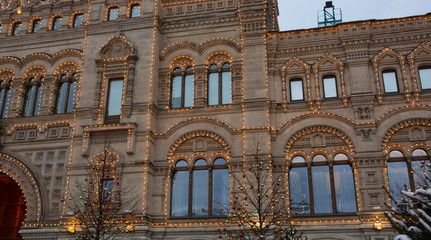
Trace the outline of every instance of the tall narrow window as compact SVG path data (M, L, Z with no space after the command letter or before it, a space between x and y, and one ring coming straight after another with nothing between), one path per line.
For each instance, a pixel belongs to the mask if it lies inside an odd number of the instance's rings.
M10 88L10 84L6 84L2 83L0 87L1 87L0 92L0 117L2 118L6 118L8 115L10 108L12 99L13 89L14 88Z
M229 175L225 159L221 158L217 158L214 162L213 166L209 167L207 161L203 159L196 160L191 171L187 166L187 162L183 160L178 161L175 167L174 175L172 181L172 190L171 217L178 217L221 216L225 216L228 214L230 185Z
M37 19L33 21L32 28L32 33L35 33L40 30L41 26L41 20L39 19Z
M311 166L307 166L303 157L297 156L292 159L292 167L290 170L290 193L292 212L303 214L347 213L356 212L356 197L354 184L353 171L345 154L336 154L333 160L333 164L329 164L325 156L321 155L314 156Z
M231 88L232 90L231 81L232 83L231 76L230 63L224 63L220 69L214 64L210 65L208 72L209 72L208 79L208 105L215 105L230 104L232 97Z
M73 20L73 28L75 28L79 27L82 23L83 19L83 14L79 13L81 14L75 14Z
M123 79L117 79L113 80L110 80L109 83L108 93L107 114L107 122L105 123L119 122L120 118L119 117L121 114L122 101L123 95Z
M63 74L60 78L60 86L58 91L56 112L59 113L71 113L73 110L75 104L76 98L76 89L77 83L76 78L76 74L72 74L70 78L65 74Z
M57 30L61 27L62 21L62 17L60 16L56 17L54 17L53 21L52 30Z
M337 90L336 76L324 76L322 80L323 82L324 98L334 98L338 97Z
M131 4L130 11L130 18L136 18L140 16L141 6L138 4L133 4L132 6Z
M171 91L171 107L174 108L192 107L194 99L194 82L193 67L188 67L183 71L179 68L174 69L172 76Z
M385 93L395 93L399 92L397 80L396 70L387 70L382 72L383 83L384 87Z
M303 83L302 79L293 79L289 81L290 85L290 95L291 101L297 101L304 100L303 89Z
M118 16L119 8L117 7L110 7L108 11L108 21L114 21L116 20Z
M431 66L425 66L427 67L423 67L419 68L419 75L421 87L422 90L431 89Z
M22 26L22 23L20 22L15 22L12 27L12 35L15 36L19 34L21 30Z
M43 98L43 92L45 88L45 87L43 83L43 78L36 80L35 78L31 78L29 81L27 90L25 96L24 108L23 115L27 117L30 116L35 116L39 115L42 104Z

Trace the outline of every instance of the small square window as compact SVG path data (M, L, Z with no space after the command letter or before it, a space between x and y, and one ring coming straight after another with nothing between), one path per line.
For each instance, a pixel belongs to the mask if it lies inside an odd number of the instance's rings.
M62 17L55 17L53 20L52 30L57 30L61 27L62 21Z
M57 128L54 128L50 129L49 133L49 137L52 138L58 137L58 129Z
M385 93L395 93L399 92L397 81L396 72L393 70L388 70L390 71L386 71L382 72L382 76L383 80L384 88Z
M35 139L37 134L36 130L29 130L28 133L28 139Z
M131 18L136 18L140 16L141 6L138 4L133 5L131 6L130 15Z
M12 27L12 35L15 36L19 34L21 30L22 26L22 23L20 22L15 22Z
M22 130L17 132L17 136L16 139L19 140L24 140L25 139L26 131Z
M82 23L83 19L83 14L75 14L73 20L73 28L75 28L79 27Z
M419 75L421 87L422 90L429 89L431 89L431 66L429 66L425 67L419 68Z
M35 33L40 30L41 26L41 20L39 19L37 19L33 21L32 29L32 33Z
M63 127L65 128L61 128L61 137L65 137L69 136L69 127Z
M110 9L109 7L108 17L108 21L114 21L116 20L118 16L119 8L117 7L111 7Z
M335 76L326 76L324 77L323 78L323 82L324 98L335 98L338 96L337 93L336 79Z

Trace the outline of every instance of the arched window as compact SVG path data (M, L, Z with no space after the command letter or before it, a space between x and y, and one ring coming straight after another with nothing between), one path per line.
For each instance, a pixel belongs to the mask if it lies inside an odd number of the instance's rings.
M229 63L224 63L221 67L217 67L217 65L213 64L209 67L208 72L208 105L215 105L230 104L232 100L232 89L231 68Z
M179 108L192 107L194 99L194 82L193 67L187 67L184 71L179 68L175 68L172 74L171 91L171 108Z
M421 88L423 90L427 90L431 89L431 66L423 66L425 67L421 67L418 69L420 82Z
M0 117L2 118L6 118L8 115L10 108L12 100L13 88L11 88L11 82L9 81L3 81L0 86Z
M405 188L413 190L419 187L423 186L423 179L421 178L423 174L421 169L425 164L429 164L429 158L426 152L422 149L416 149L412 151L412 158L409 160L407 160L402 152L398 150L393 150L389 153L389 157L387 165L387 170L389 182L389 187L393 197L397 200L401 199L403 195L399 192Z
M399 92L397 77L396 71L394 70L386 70L382 72L382 76L384 88L385 93L395 93Z
M44 78L42 77L38 79L38 80L33 77L28 80L26 91L25 94L25 99L23 107L23 115L27 117L30 116L38 116L42 105L43 97L43 92L45 88L44 82Z
M74 107L76 99L77 76L77 74L76 73L72 73L70 76L63 74L59 77L59 81L60 83L57 95L57 102L56 113L71 113Z
M292 163L289 175L291 205L293 213L310 214L341 213L357 212L356 201L356 197L353 176L353 171L348 158L345 154L339 153L334 158L331 165L324 155L319 154L314 156L311 164L306 164L305 159L301 156L296 156L292 159Z
M322 77L324 98L336 98L338 97L337 88L337 81L335 76L331 75L327 75L327 76Z
M186 161L182 159L176 163L174 173L172 180L172 190L171 217L189 217L212 216L227 216L229 209L229 201L230 183L229 174L225 159L218 157L210 167L206 160L202 159L197 159L190 170Z

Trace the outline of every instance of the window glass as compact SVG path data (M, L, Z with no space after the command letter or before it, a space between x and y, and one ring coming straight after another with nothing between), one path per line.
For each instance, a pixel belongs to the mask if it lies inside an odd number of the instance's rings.
M334 177L334 181L336 198L337 212L356 212L355 188L353 178L353 173L352 169L350 165L334 165L333 167Z
M335 154L334 161L343 161L348 160L348 157L344 154L341 153L336 155Z
M395 199L396 200L400 200L402 197L402 193L401 195L400 191L403 190L405 185L408 189L410 188L408 175L407 166L406 162L388 162L388 169L387 167L388 174L390 191L391 191L392 195Z
M400 158L404 157L402 153L401 152L397 150L394 150L390 152L389 155L390 158Z
M327 166L314 166L311 168L312 176L312 181L314 200L314 209L316 214L323 213L333 213L332 204L331 188L330 184L329 167Z
M200 159L196 161L194 165L197 166L206 166L207 164L205 160L201 159Z
M67 113L71 113L74 108L76 99L76 90L77 82L72 82L70 85L68 96L67 109Z
M431 89L431 67L424 67L419 69L419 76L422 90L423 89Z
M214 165L225 165L226 164L226 160L222 158L218 158L214 161Z
M171 107L173 108L181 108L181 100L182 82L182 76L174 76L173 79L172 84L172 88Z
M41 26L41 21L42 20L38 19L33 21L32 32L35 33L39 30L40 30Z
M383 80L385 93L395 93L399 91L397 82L396 73L395 71L387 71L382 73Z
M227 72L222 72L222 104L230 104L231 102L232 95L231 84L231 72L229 71Z
M118 15L119 8L117 7L111 7L110 9L109 7L109 12L108 21L113 21L117 19Z
M2 118L6 118L9 112L11 104L12 98L13 90L11 87L6 93L6 97L4 105L3 113Z
M57 105L57 113L65 113L66 109L67 93L68 95L69 82L66 82L62 83L58 94Z
M412 152L412 156L415 157L427 156L427 154L424 150L420 149L416 149Z
M111 80L110 83L109 87L108 106L108 116L112 116L121 115L121 111L123 92L123 81L124 80L121 79L117 80Z
M103 201L111 201L113 197L113 192L114 184L113 180L104 180L102 186L103 187L102 194Z
M17 22L13 24L12 35L16 36L17 35L20 33L22 27L22 23L21 22Z
M184 101L184 107L191 107L193 106L194 94L194 77L192 74L188 74L185 76L185 80Z
M37 86L35 85L33 85L28 88L25 98L24 109L24 116L33 116L33 111L34 109L37 92Z
M3 115L4 105L7 89L6 88L2 88L0 91L0 117L4 116Z
M327 76L323 78L324 98L333 98L337 97L337 91L336 82L336 78L333 76Z
M73 27L75 28L79 27L82 23L83 19L83 14L75 14L74 17Z
M326 157L322 155L317 155L313 157L313 162L326 162Z
M228 215L229 211L229 204L230 182L228 169L214 169L212 175L213 179L212 180L213 185L212 188L212 198L213 196L212 205L212 215L219 216L224 216ZM215 165L219 165L224 159L219 158L215 161Z
M290 203L292 208L291 211L293 213L297 212L301 214L309 214L310 212L309 188L308 187L309 185L308 180L307 167L295 167L290 169L289 175L290 193L290 198L292 199Z
M209 75L208 94L208 104L211 105L218 105L219 99L219 86L218 73L210 73ZM213 66L215 66L214 64Z
M57 30L61 27L62 21L62 17L55 17L53 21L53 26L52 30Z
M43 93L45 89L45 85L43 83L43 79L41 80L41 84L38 88L36 100L36 104L34 114L35 116L39 115L41 107L42 107L43 97Z
M189 172L187 171L179 171L174 174L172 182L172 205L171 214L173 217L178 216L187 216L188 214L188 206L189 184Z
M429 160L425 160L423 164L422 161L411 161L411 165L412 169L415 173L411 175L413 175L414 186L416 189L424 186L427 185L427 181L424 176L424 172L428 171L424 169L426 165L430 164L429 163Z
M208 181L209 179L208 170L194 170L193 173L193 183L192 210L192 216L201 216L208 215Z
M185 160L181 160L177 162L175 166L178 167L186 167L188 165L186 161Z
M140 15L141 6L137 4L136 5L132 5L131 8L131 12L130 17L133 18L139 17Z
M295 79L290 81L290 92L291 100L294 101L298 100L302 100L304 99L303 94L303 87L302 80L300 79Z
M292 163L305 163L305 159L301 156L296 156L292 159Z

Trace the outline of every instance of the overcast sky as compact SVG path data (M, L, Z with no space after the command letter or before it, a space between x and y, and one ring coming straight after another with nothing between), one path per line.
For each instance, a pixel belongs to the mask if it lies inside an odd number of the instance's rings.
M343 22L372 19L381 19L403 17L417 15L422 15L431 12L431 0L332 0L333 4L336 8L340 8L342 12L342 18ZM278 0L279 14L279 23L281 31L311 28L317 27L317 21L318 11L323 10L326 0Z

